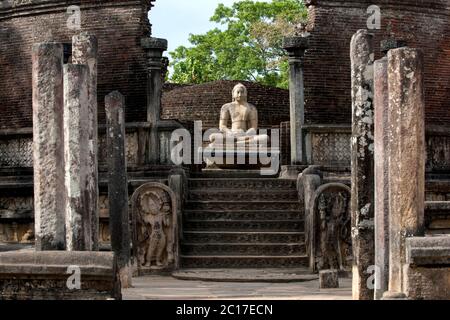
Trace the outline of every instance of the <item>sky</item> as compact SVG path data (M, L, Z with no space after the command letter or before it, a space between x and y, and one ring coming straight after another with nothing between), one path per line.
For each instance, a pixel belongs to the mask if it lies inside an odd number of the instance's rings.
M152 37L164 38L168 40L168 53L181 45L189 46L188 40L189 34L198 34L205 33L209 30L220 25L209 21L219 3L229 6L239 0L156 0L149 14L150 21L152 25ZM269 0L258 0L268 2Z

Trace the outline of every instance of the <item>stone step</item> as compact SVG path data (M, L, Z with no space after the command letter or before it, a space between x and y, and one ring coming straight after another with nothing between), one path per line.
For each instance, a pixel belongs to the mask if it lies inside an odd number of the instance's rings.
M214 231L279 231L304 231L304 222L301 220L226 220L222 219L210 220L191 220L187 218L183 220L183 226L184 230L199 231L205 230Z
M182 268L293 268L306 267L308 263L308 258L306 255L292 256L192 256L180 255L180 263Z
M295 189L277 190L257 190L245 191L233 189L195 189L189 191L188 199L194 201L278 201L284 200L287 201L298 201L298 194Z
M177 279L184 280L211 281L218 282L272 282L276 283L297 282L309 281L318 279L318 275L313 273L307 268L283 268L269 269L271 268L251 269L207 269L201 268L203 269L183 269L172 272L172 276Z
M218 189L226 188L230 189L259 190L269 189L271 190L278 189L296 189L296 181L291 179L267 178L256 178L240 179L232 178L234 179L222 178L203 179L189 179L189 189L201 189L199 188Z
M219 255L240 256L251 255L259 256L260 255L277 256L302 255L306 254L305 244L296 243L258 243L256 244L242 243L185 243L181 245L181 254L187 255L214 256Z
M191 210L205 210L234 211L241 210L245 208L245 210L259 210L263 211L272 210L300 210L301 207L298 201L257 201L253 202L245 201L187 201L185 207L186 209Z
M296 210L266 210L262 211L252 210L237 210L233 211L213 210L184 210L183 215L184 219L189 220L202 220L206 221L217 220L228 220L232 221L237 220L251 220L255 221L260 220L298 220L303 218L301 213Z
M304 232L239 232L211 231L183 231L184 238L182 243L254 243L304 243Z
M252 178L278 178L278 174L268 175L262 175L260 170L256 170L234 169L204 169L200 172L191 172L190 177L193 178L201 178L205 179L218 178L225 178L229 179L234 178L241 178L245 179Z

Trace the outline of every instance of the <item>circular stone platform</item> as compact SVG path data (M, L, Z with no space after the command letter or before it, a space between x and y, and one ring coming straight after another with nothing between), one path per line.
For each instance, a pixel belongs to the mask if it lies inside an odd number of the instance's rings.
M288 268L284 269L184 269L173 272L172 276L177 279L184 280L195 280L221 282L270 282L275 283L298 282L310 281L318 279L318 275L312 273L306 268Z

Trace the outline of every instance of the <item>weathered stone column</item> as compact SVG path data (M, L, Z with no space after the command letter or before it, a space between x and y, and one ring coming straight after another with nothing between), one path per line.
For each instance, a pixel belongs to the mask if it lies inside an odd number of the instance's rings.
M36 250L65 250L64 211L65 207L64 184L64 159L63 124L63 45L58 43L41 43L33 45L32 52L32 79L33 101L33 149L34 171L34 200L35 220Z
M389 256L389 199L388 176L388 166L389 162L388 151L389 142L387 126L388 124L388 102L389 96L388 91L387 68L387 56L374 62L374 149L375 201L375 263L376 267L375 288L375 299L381 299L384 292L388 290Z
M389 154L388 150L389 144L388 115L389 98L388 87L387 65L388 61L386 56L374 62L374 165L375 187L375 261L376 268L375 287L375 299L381 299L384 292L388 290L389 276L389 186L388 181L389 159ZM388 51L405 45L404 41L392 39L382 40L380 45L380 49L383 54L387 54Z
M86 201L89 203L87 216L89 216L91 228L91 243L90 250L94 251L98 250L99 226L99 208L98 199L99 195L98 186L98 134L97 77L97 65L98 45L97 38L93 35L83 32L72 37L72 63L77 64L83 64L87 65L89 70L88 77L88 98L89 102L88 107L89 116L88 121L88 125L86 129L88 136L88 144L89 154L87 168L88 172L86 185Z
M369 278L372 274L369 268L374 265L374 179L373 159L374 155L373 132L373 70L374 54L372 40L373 36L365 30L358 30L352 38L350 51L351 61L352 91L352 136L351 141L352 157L351 166L352 170L351 177L351 186L352 192L351 199L353 262L353 299L373 299L374 295L373 289L369 288L372 284Z
M405 238L423 235L424 229L425 164L425 136L424 111L423 62L422 52L416 49L404 47L398 49L390 50L388 54L389 108L388 118L389 122L389 207L390 217L389 221L390 235L389 284L389 294L404 293L404 273L406 262Z
M64 141L65 163L65 184L67 201L66 202L65 220L66 226L66 249L70 251L90 251L92 247L91 226L91 221L89 213L89 208L91 204L88 200L87 182L89 178L88 161L89 155L88 142L89 144L88 129L89 124L88 87L88 80L89 70L86 65L65 64L64 67Z
M107 125L107 153L108 175L108 192L111 242L112 250L116 253L122 286L127 287L131 286L130 249L131 237L130 237L128 209L128 188L125 149L125 119L124 114L125 110L125 99L123 95L116 90L105 97L105 106Z
M151 124L150 133L148 159L149 163L154 164L158 164L160 161L159 143L158 125L160 120L161 102L162 88L163 84L164 68L167 58L162 56L168 45L167 40L156 38L143 38L141 44L147 52L148 66L147 91L147 121Z
M306 155L305 156L304 137L302 127L304 124L304 92L303 69L303 59L305 51L308 47L308 37L304 36L296 36L294 37L287 37L283 39L283 48L287 51L289 56L290 74L289 84L290 96L290 124L291 164L294 165L305 163Z

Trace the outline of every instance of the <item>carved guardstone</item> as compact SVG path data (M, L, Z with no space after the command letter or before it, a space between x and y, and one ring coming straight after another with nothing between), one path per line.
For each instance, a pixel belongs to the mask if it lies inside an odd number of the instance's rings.
M352 258L351 225L350 202L350 188L344 184L336 183L330 183L320 186L315 192L311 204L310 214L312 215L313 233L311 239L312 243L311 247L315 262L314 264L315 270L334 269L347 273L351 270Z
M134 255L136 258L139 275L150 273L171 271L175 269L178 264L177 215L177 201L175 193L168 187L164 184L151 182L143 185L136 190L132 197L133 223L133 246L135 249Z

